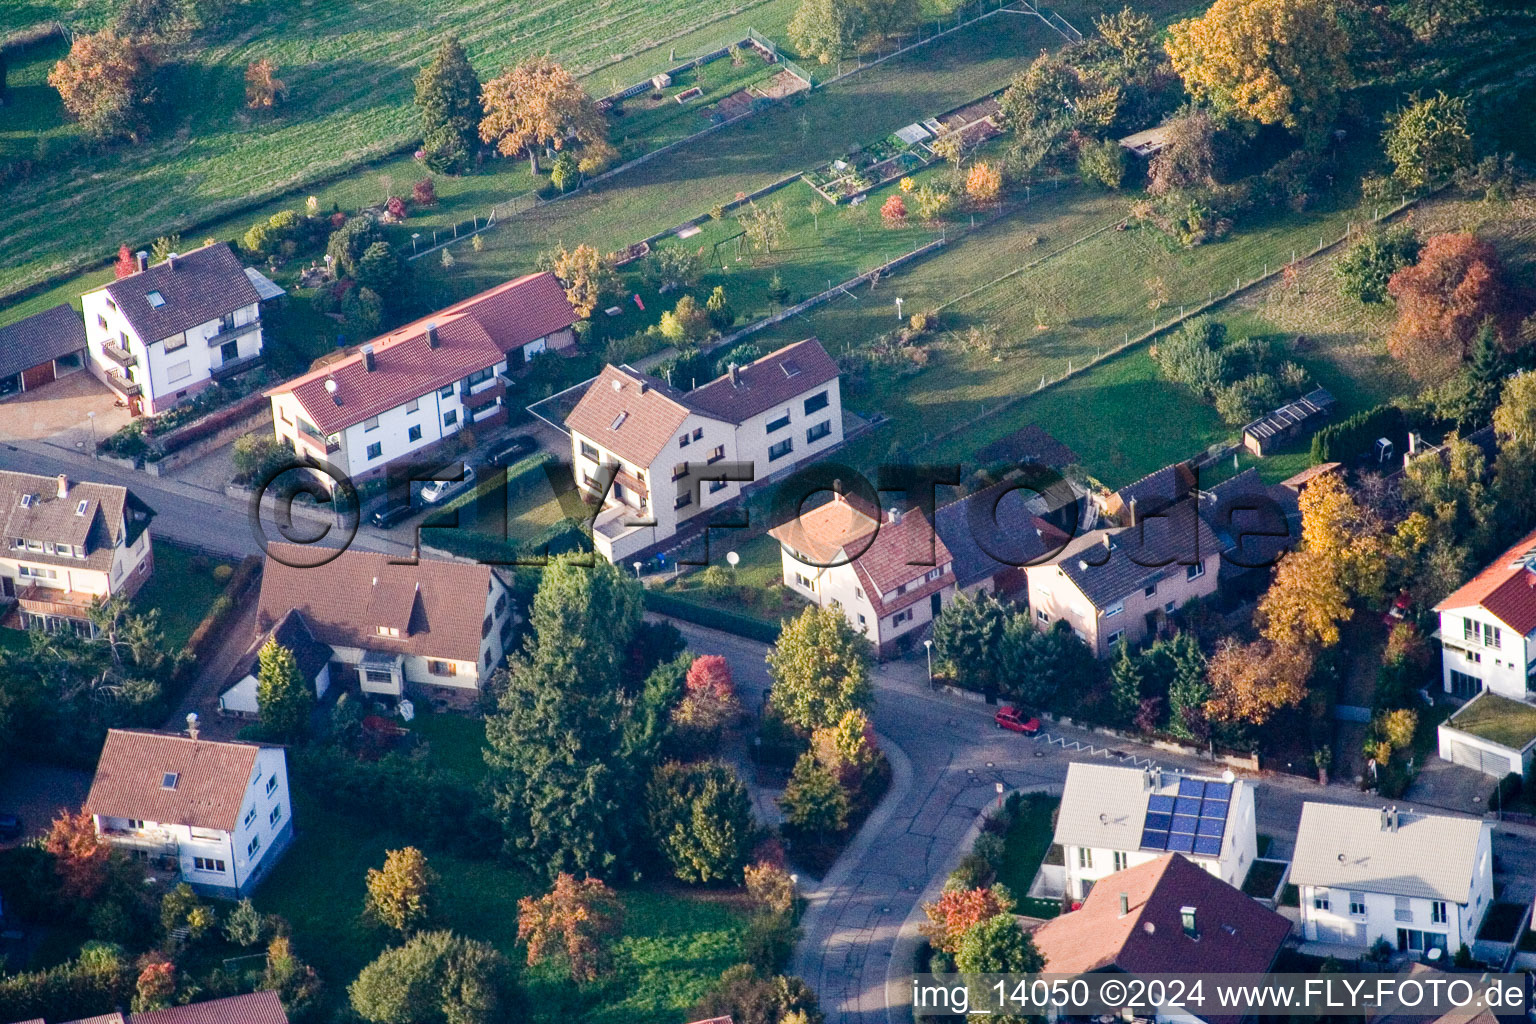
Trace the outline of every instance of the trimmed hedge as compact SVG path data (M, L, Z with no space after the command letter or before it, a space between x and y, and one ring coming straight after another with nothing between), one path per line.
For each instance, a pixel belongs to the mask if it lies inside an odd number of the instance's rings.
M232 573L221 595L210 604L207 612L189 638L186 649L191 656L180 665L173 679L173 684L186 683L197 670L199 664L209 652L227 624L240 608L249 591L259 581L264 562L258 556L252 555L242 560Z
M270 402L259 390L188 424L154 437L154 444L162 452L168 455L215 434L232 424L253 415Z
M645 607L652 612L670 616L702 626L712 628L769 644L776 643L780 634L781 626L711 606L697 604L659 590L647 589L644 596Z
M74 961L44 971L21 973L0 977L0 1020L22 1020L42 1019L45 1014L51 1019L79 1019L110 1011L114 1007L126 1005L133 994L133 979L131 971L121 963L90 967Z
M521 542L509 541L463 528L438 530L435 534L423 537L423 547L493 565L536 564L536 559L545 555L552 556L572 551L591 551L591 543L583 522L575 519L563 519L553 524L530 540Z
M1313 465L1331 461L1346 462L1370 451L1379 437L1398 437L1407 429L1407 421L1404 411L1396 405L1387 404L1374 407L1322 428L1313 436L1310 457Z

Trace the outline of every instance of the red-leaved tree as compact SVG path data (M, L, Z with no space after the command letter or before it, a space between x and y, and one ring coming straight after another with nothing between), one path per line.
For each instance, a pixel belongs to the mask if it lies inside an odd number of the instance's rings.
M949 953L956 953L961 936L974 925L1002 913L1012 913L1014 902L1012 896L1005 887L996 884L990 888L958 889L945 889L938 900L924 904L923 908L930 921L919 930L928 938L935 949Z
M898 227L903 226L907 223L908 211L906 205L901 196L892 194L881 207L881 216L888 227Z
M527 943L527 963L534 967L559 951L567 963L572 980L581 983L593 981L610 968L612 943L622 929L623 908L615 892L599 879L587 878L578 882L570 873L561 872L549 893L539 898L523 897L518 902L518 940Z
M1447 233L1429 237L1414 265L1397 270L1388 281L1388 291L1397 305L1398 319L1388 340L1390 354L1403 360L1412 374L1419 379L1438 379L1456 368L1468 357L1480 325L1491 319L1502 341L1512 341L1518 322L1518 312L1501 263L1491 246L1468 233Z
M121 279L137 272L137 263L127 244L122 244L118 251L117 258L114 264L114 271L116 279Z
M693 659L685 678L684 696L673 714L675 724L699 733L712 733L727 726L741 711L729 664L722 655L704 655Z
M46 849L54 858L55 871L61 883L61 893L67 898L82 904L93 901L106 884L110 847L97 833L91 815L85 813L71 814L65 812L54 820L46 840Z
M427 207L435 205L437 201L434 181L430 176L414 183L412 191L412 200L417 206Z

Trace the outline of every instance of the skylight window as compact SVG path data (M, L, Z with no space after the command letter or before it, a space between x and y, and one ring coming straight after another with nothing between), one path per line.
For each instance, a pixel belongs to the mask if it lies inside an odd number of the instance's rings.
M610 428L612 430L618 430L626 420L628 415L627 410L619 413L613 421Z
M162 788L168 790L175 790L179 782L179 773L173 772L164 772L162 779Z
M783 363L781 367L786 377L793 377L801 374L801 369L797 362L789 360Z
M151 290L145 295L151 307L157 309L166 305L166 301L161 293L157 290Z
M75 515L80 516L84 516L89 505L89 500L82 500L78 502L75 512Z
M20 496L20 508L30 508L34 498L34 495L27 493Z

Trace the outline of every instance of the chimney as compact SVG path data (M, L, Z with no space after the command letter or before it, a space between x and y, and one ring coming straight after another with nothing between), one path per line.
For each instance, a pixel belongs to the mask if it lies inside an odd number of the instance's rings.
M1399 813L1396 805L1392 805L1390 812L1390 830L1394 833L1398 832L1399 822Z
M1123 918L1129 914L1129 897L1127 892L1121 892L1119 895L1119 917Z
M1197 923L1197 912L1195 906L1183 906L1180 911L1182 927L1185 935L1193 939L1199 939L1199 934Z
M426 326L425 331L425 335L429 349L438 349L440 342L438 329L435 322L429 322Z
M1106 553L1111 552L1113 548L1112 538L1110 533L1106 531L1103 537L1104 545Z
M728 372L732 386L737 388L741 387L741 380L739 372L739 367L737 363L731 362L728 366Z
M1137 501L1134 497L1129 500L1129 525L1133 527L1137 524L1136 511Z
M149 267L150 253L144 250L141 250L135 253L136 268L140 272L146 271Z
M832 491L834 495L834 500L841 502L845 501L841 479L835 479L832 483Z
M67 497L69 488L68 479L65 474L58 474L57 479L57 497L62 500Z
M888 522L892 525L899 525L902 518L902 510L892 507L888 513Z
M186 715L187 730L192 740L197 740L199 735L199 718L197 712L191 712Z
M1387 806L1383 805L1380 810L1380 831L1388 831L1390 828L1390 813Z
M366 344L361 347L362 362L365 372L371 373L376 370L376 363L374 346L371 344Z
M170 253L168 256L166 261L168 269L172 272L176 271L179 255L178 253Z
M648 382L642 379L639 383L639 391L642 395L647 393L648 389Z

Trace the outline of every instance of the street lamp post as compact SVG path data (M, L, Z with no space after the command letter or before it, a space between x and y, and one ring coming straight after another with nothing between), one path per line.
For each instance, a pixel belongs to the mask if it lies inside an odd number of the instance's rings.
M92 410L87 412L87 414L90 426L91 442L90 454L93 459L96 458L97 451L96 446L96 433L94 423L96 415L96 411Z
M998 799L998 809L1001 809L1003 801L1003 796L1005 789L1004 783L998 780L995 784L995 789Z
M928 679L931 690L934 685L931 651L933 642L931 638L923 640L927 657L927 663Z
M641 571L643 563L640 561L634 561L632 564L636 574L637 580L641 579Z
M411 237L413 248L413 255L415 255L417 250L417 244L421 234L412 232Z
M902 316L902 311L903 299L898 296L895 300L897 318L900 320Z

